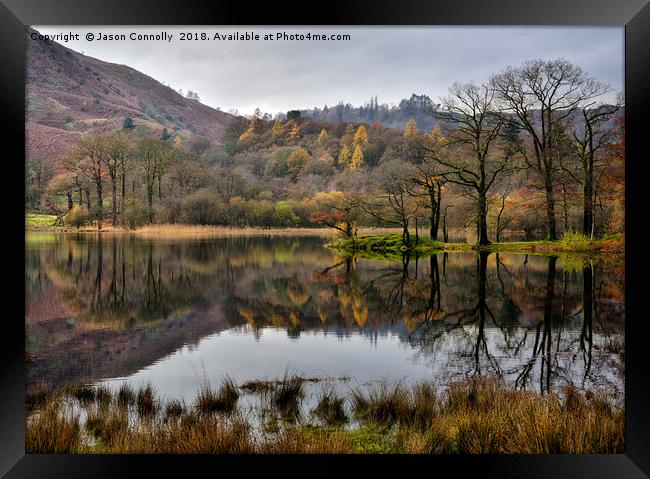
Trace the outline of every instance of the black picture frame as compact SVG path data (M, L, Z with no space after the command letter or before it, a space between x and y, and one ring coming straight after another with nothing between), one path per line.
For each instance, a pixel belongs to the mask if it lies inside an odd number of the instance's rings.
M472 471L488 477L498 477L645 478L650 477L650 363L647 347L648 322L642 301L645 287L641 274L648 259L644 246L643 155L648 153L644 143L643 117L650 108L650 5L647 0L547 0L543 2L528 0L483 0L375 2L329 2L312 5L313 13L307 13L309 5L273 2L264 4L166 0L0 0L0 117L2 121L2 142L13 149L2 148L6 184L16 186L15 198L22 189L18 176L24 168L24 64L25 58L24 25L287 25L505 25L625 26L626 162L625 186L626 208L626 288L625 455L544 455L403 457L315 456L292 457L274 456L235 457L215 456L178 456L26 455L24 451L24 324L21 318L24 306L17 283L8 298L16 308L15 313L3 315L5 330L0 336L0 402L2 406L0 414L0 472L9 477L111 477L144 473L187 474L199 466L218 474L225 467L237 467L240 473L250 474L253 467L304 475L324 467L360 465L369 473L383 471L387 466L427 468L431 473L445 469L464 475ZM11 267L24 270L24 212L16 200L6 220L5 242L9 237L16 250L10 254Z

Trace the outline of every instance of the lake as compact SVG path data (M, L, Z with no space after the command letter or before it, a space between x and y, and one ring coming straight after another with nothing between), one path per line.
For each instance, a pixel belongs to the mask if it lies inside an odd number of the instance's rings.
M239 384L249 380L280 378L286 373L299 374L336 389L386 380L412 382L429 379L442 387L450 381L479 376L500 376L510 387L544 392L560 390L569 383L581 389L604 389L622 394L624 381L624 264L519 254L451 253L394 262L364 259L346 259L324 247L328 237L253 236L206 239L144 239L128 234L28 234L26 244L26 350L28 391L46 383L54 386L101 381L112 387L126 381L138 386L150 381L162 397L192 399L205 378L217 384L228 374Z

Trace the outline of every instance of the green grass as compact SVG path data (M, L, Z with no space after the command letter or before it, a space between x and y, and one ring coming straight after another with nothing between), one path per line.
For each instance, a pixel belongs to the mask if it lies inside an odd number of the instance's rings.
M25 213L25 226L29 228L45 228L55 226L57 218L56 215L43 214L31 213Z
M624 235L620 233L597 240L592 240L579 233L568 231L561 240L551 241L547 240L523 242L505 242L479 246L475 244L461 243L444 243L420 236L416 244L415 237L411 235L411 244L407 246L399 234L376 234L361 236L354 238L340 238L329 243L326 246L346 256L357 256L370 259L399 260L405 255L429 255L444 252L463 252L472 251L505 252L545 255L563 253L597 255L622 254L624 247Z
M328 247L350 255L354 254L371 259L385 259L394 260L401 259L404 254L432 254L443 251L445 244L425 237L420 237L416 245L415 237L411 237L411 246L405 245L400 234L372 234L350 238L341 238L328 243Z

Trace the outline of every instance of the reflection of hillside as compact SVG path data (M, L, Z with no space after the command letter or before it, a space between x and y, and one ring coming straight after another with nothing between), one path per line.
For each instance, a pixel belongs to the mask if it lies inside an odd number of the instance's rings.
M59 386L72 380L88 382L105 378L128 376L149 365L185 345L195 343L205 336L226 329L226 322L220 309L216 306L212 309L178 316L167 321L126 330L76 328L72 331L65 320L49 321L36 331L32 330L27 334L46 334L58 337L58 341L40 352L28 366L28 388L43 382Z
M400 263L338 258L323 247L321 238L259 237L234 237L178 243L122 237L67 236L40 248L28 247L26 261L26 290L29 302L26 315L27 347L32 358L29 369L29 384L47 378L53 382L127 375L211 333L228 328L244 328L257 336L266 326L285 330L290 337L298 339L303 331L332 332L340 337L358 333L371 339L388 334L396 335L435 367L445 367L459 375L497 373L528 384L543 371L545 381L572 374L569 368L587 369L585 377L597 373L599 364L613 357L593 355L608 348L604 339L623 332L623 268L598 264L583 270L562 270L562 262L544 257L507 254L444 254L423 258L406 258ZM615 357L607 369L622 369L622 362ZM585 303L592 315L584 315Z

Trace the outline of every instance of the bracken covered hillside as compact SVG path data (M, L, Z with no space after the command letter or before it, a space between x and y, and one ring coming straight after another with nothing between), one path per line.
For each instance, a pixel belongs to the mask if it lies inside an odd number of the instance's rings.
M138 128L147 128L158 135L164 127L188 137L196 135L204 136L214 141L219 141L233 116L182 96L173 89L130 67L106 62L80 54L59 44L32 40L29 35L35 30L27 28L26 33L26 116L27 156L40 158L45 164L53 164L58 156L63 155L80 134L90 131L109 131L121 127L125 117L130 116Z

